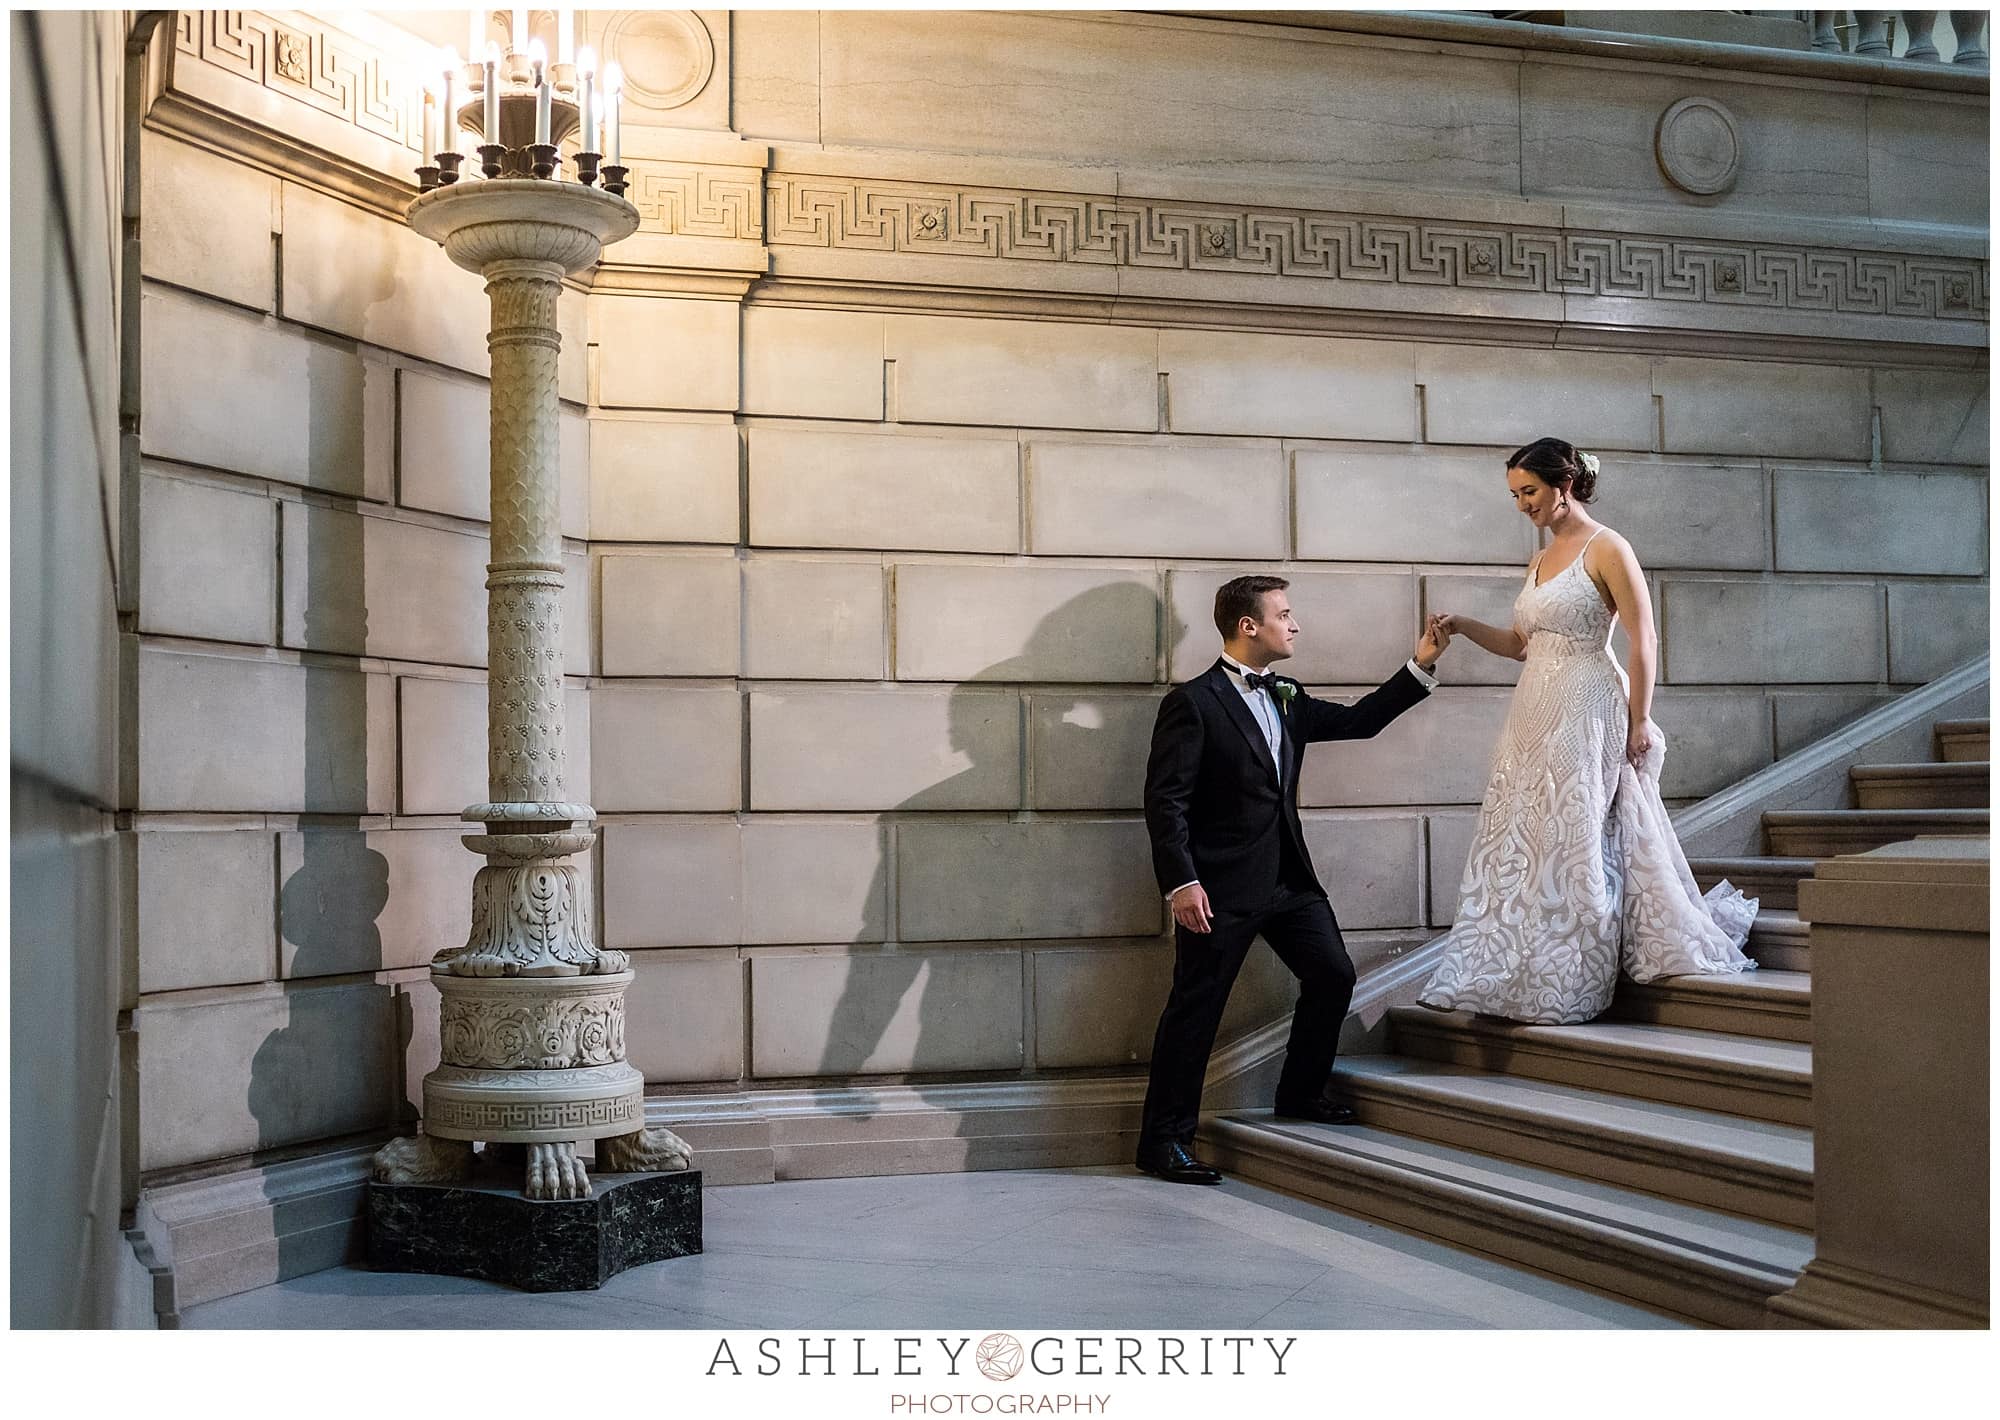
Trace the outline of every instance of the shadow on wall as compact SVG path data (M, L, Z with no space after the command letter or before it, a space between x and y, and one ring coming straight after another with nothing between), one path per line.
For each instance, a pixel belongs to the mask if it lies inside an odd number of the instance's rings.
M368 678L349 667L309 665L303 669L303 769L301 830L280 860L279 911L283 1023L258 1046L251 1064L248 1101L262 1151L384 1124L387 1103L376 1097L389 1062L377 1059L386 1031L356 1030L357 1023L389 1020L391 987L366 979L384 966L378 919L389 897L389 864L360 831L368 784ZM305 523L303 583L306 645L360 648L366 642L365 563L360 519L308 508ZM311 1230L325 1219L310 1197L290 1200L271 1196L279 1278L292 1276L340 1261L319 1255L325 1244ZM334 987L317 983L337 974L363 977Z
M901 940L900 910L890 897L887 839L867 901L888 903L889 928L886 946L850 954L817 1074L843 1080L875 1074L980 1078L1026 1070L1033 1064L1033 1041L1017 1034L1018 1059L973 1063L982 1043L990 1049L988 1004L978 999L984 975L950 971L952 956L984 954L978 944ZM897 803L895 814L961 812L966 788L989 783L1002 769L975 758L990 738L977 733L991 711L993 683L1024 683L1047 677L1051 666L1075 665L1107 626L1128 626L1149 612L1156 629L1173 618L1156 592L1127 582L1096 588L1068 601L1038 622L1019 655L984 668L953 689L948 708L950 747L969 761L964 770ZM1060 719L1058 732L1069 740L1056 762L1075 765L1110 752L1096 714L1073 713ZM1019 1151L1006 1136L980 1136L969 1118L960 1122L966 1169L1006 1167ZM1165 999L1170 969L1163 958L1158 976L1158 1003ZM1165 626L1166 646L1178 644L1181 627ZM1145 763L1131 764L1135 800ZM995 864L1005 878L1020 877L1017 865ZM931 1090L947 1093L953 1084L933 1080ZM967 862L962 871L977 875L983 865ZM1018 764L1004 767L1018 777Z

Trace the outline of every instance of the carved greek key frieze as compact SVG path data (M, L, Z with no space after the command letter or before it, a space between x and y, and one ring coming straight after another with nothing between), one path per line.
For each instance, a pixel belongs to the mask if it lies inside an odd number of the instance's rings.
M346 121L366 132L414 150L421 140L421 91L395 61L353 37L291 13L186 10L177 14L176 48L183 60L208 64Z
M644 1125L643 1098L635 1094L618 1098L544 1102L490 1102L426 1098L425 1126L434 1133L486 1139L508 1133L572 1131L571 1137L585 1137L592 1131L604 1132L622 1124L636 1130Z
M766 230L770 245L1087 264L1421 286L1724 304L1778 310L1984 321L1990 309L1986 263L1975 259L1534 228L1272 208L1243 208L1148 199L970 188L772 173L767 177Z
M682 164L639 162L634 165L632 187L627 195L640 212L640 232L761 241L764 233L763 208L757 175L746 170L731 169L713 170Z

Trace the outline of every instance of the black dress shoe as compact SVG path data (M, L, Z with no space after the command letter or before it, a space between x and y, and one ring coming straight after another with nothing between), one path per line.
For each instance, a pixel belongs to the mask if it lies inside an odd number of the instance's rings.
M1135 1163L1139 1169L1170 1182L1205 1185L1219 1184L1223 1177L1218 1170L1201 1163L1182 1145L1176 1142L1161 1146L1141 1147Z
M1273 1117L1300 1120L1331 1125L1353 1125L1361 1122L1355 1110L1346 1104L1322 1098L1307 1102L1277 1102L1273 1108Z

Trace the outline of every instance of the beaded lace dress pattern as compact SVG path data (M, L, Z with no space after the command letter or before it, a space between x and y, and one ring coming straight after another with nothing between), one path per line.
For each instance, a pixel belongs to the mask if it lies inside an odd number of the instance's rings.
M1565 1024L1591 1020L1608 1008L1620 971L1640 983L1666 975L1739 971L1755 966L1741 951L1758 905L1724 882L1702 896L1668 818L1658 787L1666 746L1658 742L1638 772L1624 758L1628 726L1627 679L1608 648L1615 616L1582 566L1583 554L1538 587L1532 565L1514 605L1515 630L1526 639L1526 660L1493 759L1442 963L1419 996L1422 1004L1534 1023Z

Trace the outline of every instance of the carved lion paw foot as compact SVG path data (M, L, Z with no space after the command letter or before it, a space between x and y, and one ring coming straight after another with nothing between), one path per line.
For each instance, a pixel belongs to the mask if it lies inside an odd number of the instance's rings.
M630 1134L599 1139L597 1146L599 1169L610 1172L672 1172L688 1169L691 1159L691 1151L688 1145L671 1131L661 1128L649 1128Z
M428 1134L395 1139L375 1153L372 1163L372 1176L378 1182L402 1184L429 1184L461 1181L469 1175L474 1160L471 1141L436 1138Z
M574 1142L536 1143L529 1145L524 1193L529 1199L578 1199L590 1196L591 1188L583 1162L578 1158Z

